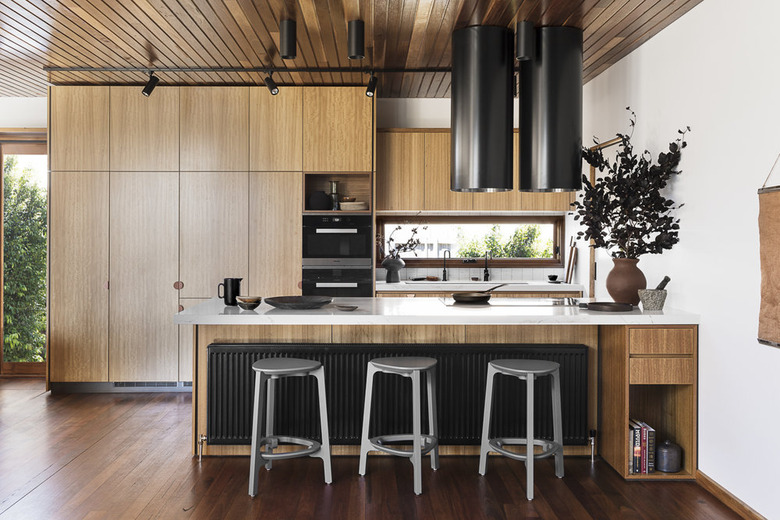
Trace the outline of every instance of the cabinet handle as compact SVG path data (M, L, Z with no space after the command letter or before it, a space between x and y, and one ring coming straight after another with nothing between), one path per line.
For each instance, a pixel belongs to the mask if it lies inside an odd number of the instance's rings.
M175 281L173 285L174 289L179 290L181 290L184 286L183 282L179 281Z
M341 283L337 282L319 282L315 283L315 287L320 288L357 288L359 284L352 282L345 282Z
M106 281L104 285L104 286L106 290L110 290L110 282L108 281Z
M354 228L317 228L315 232L317 234L357 234L358 230Z
M185 309L184 308L182 305L178 305L178 311L181 312Z

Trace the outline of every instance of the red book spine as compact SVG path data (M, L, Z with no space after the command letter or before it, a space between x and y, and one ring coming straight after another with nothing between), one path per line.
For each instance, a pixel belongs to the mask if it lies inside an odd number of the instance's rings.
M642 437L641 446L641 474L648 474L648 428L647 423L641 422L641 433Z

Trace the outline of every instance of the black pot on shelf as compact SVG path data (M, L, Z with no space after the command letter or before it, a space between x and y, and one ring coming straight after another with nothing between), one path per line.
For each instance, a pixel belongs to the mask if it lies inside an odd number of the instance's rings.
M332 205L331 198L323 191L315 191L308 197L308 209L313 210L330 210Z
M682 451L680 446L671 442L670 440L666 440L661 446L657 447L656 454L656 469L659 471L669 473L675 473L680 471L681 467L681 463Z

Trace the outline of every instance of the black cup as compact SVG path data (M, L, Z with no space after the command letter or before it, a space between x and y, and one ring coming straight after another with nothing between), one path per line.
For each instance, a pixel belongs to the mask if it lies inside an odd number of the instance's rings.
M237 304L236 296L240 295L240 284L243 278L225 278L223 283L218 284L218 298L224 298L225 305L232 306L236 306ZM220 288L224 290L224 294L220 294Z

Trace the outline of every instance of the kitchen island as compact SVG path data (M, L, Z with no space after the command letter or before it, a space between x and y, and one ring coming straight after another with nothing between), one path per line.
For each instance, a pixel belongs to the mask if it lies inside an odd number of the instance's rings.
M209 386L209 345L272 344L280 351L287 345L345 346L370 354L373 347L393 345L420 346L443 345L453 349L461 346L492 348L508 344L549 346L560 345L583 345L587 347L587 427L598 431L599 453L622 474L626 474L628 417L637 415L654 424L660 435L672 437L684 449L684 468L678 475L657 475L664 478L693 478L696 466L696 346L698 315L672 310L648 312L603 313L579 309L574 299L497 298L483 305L457 305L449 298L338 298L321 309L299 311L275 309L264 303L254 311L243 311L236 307L226 307L221 300L214 299L176 314L174 323L194 326L193 429L193 453L201 447L204 455L244 455L250 452L247 445L207 443ZM477 453L477 446L442 446L442 453ZM357 454L356 446L336 445L333 454ZM588 454L588 446L566 446L566 454ZM350 312L339 310L335 304L356 305L357 309Z

